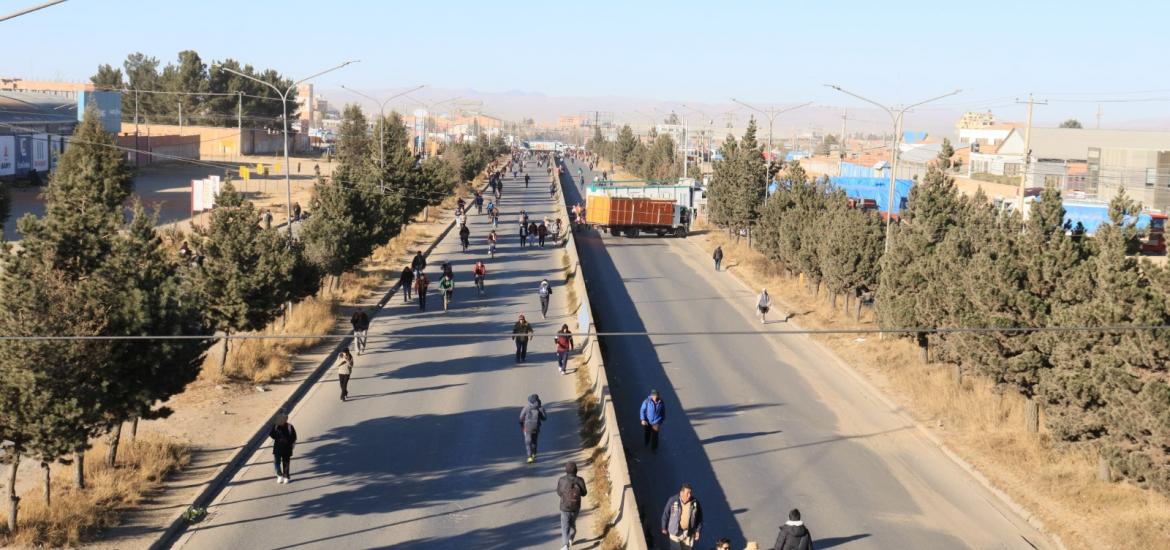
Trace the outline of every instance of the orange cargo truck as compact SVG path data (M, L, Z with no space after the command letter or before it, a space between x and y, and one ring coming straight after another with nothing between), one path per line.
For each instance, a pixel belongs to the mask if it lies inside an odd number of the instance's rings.
M591 194L587 196L586 213L586 223L598 229L616 235L637 236L641 233L653 233L659 236L672 235L678 237L685 237L688 231L689 221L688 209L671 200L607 196L598 194Z

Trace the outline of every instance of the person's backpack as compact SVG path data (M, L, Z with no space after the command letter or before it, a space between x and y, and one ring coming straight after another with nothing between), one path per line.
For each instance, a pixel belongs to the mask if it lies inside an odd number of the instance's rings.
M524 428L530 432L539 429L540 425L540 417L541 411L539 407L530 407L527 412L524 422Z
M548 297L551 293L551 288L548 284L544 284L540 286L538 292L540 297Z
M581 507L581 493L580 488L575 478L570 478L570 482L564 493L561 497L561 508L571 511L579 511Z

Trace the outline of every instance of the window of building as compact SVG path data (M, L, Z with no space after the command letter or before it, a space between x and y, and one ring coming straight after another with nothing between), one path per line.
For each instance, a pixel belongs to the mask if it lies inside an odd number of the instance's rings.
M1017 163L1008 163L1004 165L1004 174L1008 176L1014 176L1019 175L1021 168L1021 164Z

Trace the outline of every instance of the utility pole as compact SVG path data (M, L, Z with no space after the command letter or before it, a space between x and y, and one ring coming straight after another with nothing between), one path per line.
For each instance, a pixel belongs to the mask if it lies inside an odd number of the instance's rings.
M242 91L238 93L238 111L237 115L238 131L239 136L236 154L238 158L243 155L242 151L244 136L242 129L242 102L243 94Z
M1095 129L1100 129L1101 118L1103 113L1101 104L1098 104L1096 115L1096 124Z
M135 109L134 113L135 135L135 164L136 166L140 165L140 154L141 148L139 142L139 92L136 88L134 91L134 101Z
M183 105L181 100L179 100L178 105L178 113L179 131L179 135L182 135L183 127L183 108L182 110Z
M768 122L768 156L770 160L773 142L773 124L775 119L778 115L811 105L814 102L809 102L784 109L778 109L773 107L768 109L760 109L731 97L732 101L754 111L759 112L767 118Z
M1027 105L1027 114L1023 158L1023 171L1021 175L1021 180L1018 192L1019 203L1018 206L1020 212L1023 213L1024 199L1030 167L1031 152L1030 141L1030 137L1033 119L1033 109L1035 104L1047 105L1047 101L1038 102L1034 100L1032 94L1029 94L1027 102L1018 100L1015 103Z
M847 109L843 109L842 115L841 142L839 145L839 153L841 160L845 160L847 149L846 145L847 139L846 135L847 123Z

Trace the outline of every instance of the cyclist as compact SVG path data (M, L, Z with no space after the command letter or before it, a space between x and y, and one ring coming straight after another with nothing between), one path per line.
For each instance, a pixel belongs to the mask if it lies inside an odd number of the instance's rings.
M473 269L474 283L478 290L481 297L484 293L484 281L486 274L486 266L481 260L477 261Z
M494 258L495 253L498 239L495 230L491 230L488 237L489 249L490 257Z
M453 297L454 284L453 277L445 273L439 281L439 290L443 297L444 312L448 311L449 304Z
M462 247L463 252L467 252L469 247L470 233L469 227L466 225L462 225L459 231L459 236Z

